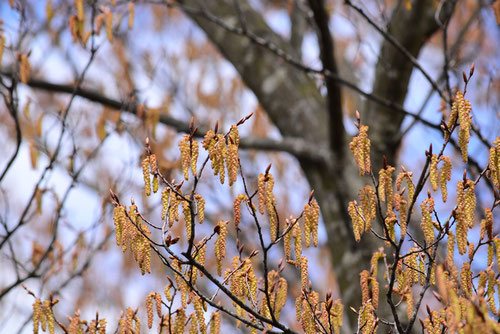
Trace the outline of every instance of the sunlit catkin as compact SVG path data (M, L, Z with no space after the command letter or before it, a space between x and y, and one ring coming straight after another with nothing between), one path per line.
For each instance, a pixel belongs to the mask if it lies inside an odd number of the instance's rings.
M236 125L232 125L228 137L227 162L227 166L229 182L230 187L236 180L238 172L239 164L238 150L240 138L239 137L238 129Z
M151 194L151 189L150 170L150 161L149 156L146 156L142 161L141 165L142 167L144 186L144 192L146 196L150 196Z
M439 159L443 161L443 165L439 173L439 182L441 190L442 198L443 202L446 202L448 194L447 189L447 183L450 181L451 177L451 172L452 166L451 159L447 156L443 156Z
M212 316L210 323L210 334L220 334L221 322L221 317L219 311L217 311L213 313Z
M205 311L203 303L203 301L200 297L196 295L193 301L198 327L198 331L195 333L206 334L206 327L204 315Z
M297 266L300 265L300 260L302 256L302 231L299 224L295 223L292 229L292 237L294 238L294 242L295 258L297 262Z
M361 217L358 212L357 206L357 202L355 201L350 201L348 205L348 212L350 216L352 223L353 231L355 239L358 243L360 241L362 233L364 232L364 223Z
M457 204L455 212L455 217L457 222L456 233L458 249L460 254L466 253L467 237L468 230L473 226L474 220L474 214L476 206L476 199L474 190L475 186L473 180L466 180L457 182Z
M369 185L364 186L359 192L360 208L365 222L364 231L367 231L371 229L372 222L376 216L376 202L375 189Z
M116 242L118 246L122 246L123 244L123 233L124 227L126 223L127 218L126 217L125 208L121 205L119 205L114 208L113 217L113 219L115 227L116 237Z
M364 304L368 302L370 298L369 280L370 274L367 270L363 270L360 274L360 284L362 299L362 304Z
M202 224L205 218L205 200L200 194L196 194L195 193L194 198L196 202L197 210L198 223Z
M151 329L153 324L153 301L155 293L153 292L152 292L147 295L145 302L146 305L147 321L148 328Z
M461 288L466 297L470 297L472 292L472 274L469 262L464 262L460 275L460 282Z
M185 312L186 311L182 308L178 308L176 312L177 312L174 322L174 327L173 334L184 334L185 326L187 318Z
M403 170L403 171L399 173L396 179L396 188L398 191L402 191L402 184L404 180L406 185L406 190L408 201L412 200L414 195L415 189L412 178L413 173L405 170Z
M234 201L233 204L234 223L236 228L238 228L239 225L241 220L241 204L242 202L247 200L247 196L244 194L239 194Z
M467 162L468 156L468 145L470 138L470 132L471 124L472 120L471 113L472 108L470 102L466 99L461 91L457 91L453 105L457 104L458 113L458 117L460 126L459 135L459 145L461 150L463 162Z
M226 249L227 227L227 222L223 221L219 221L217 224L218 230L218 236L215 243L215 255L217 263L217 272L219 276L222 274L222 261L225 257L226 255Z
M354 136L349 146L352 152L357 165L358 165L360 174L361 175L369 174L371 171L370 148L370 140L368 137L368 126L364 125L359 126L359 131L358 135Z
M300 260L300 270L301 284L301 288L302 290L306 290L308 285L309 280L308 277L308 261L307 257L303 256L302 256Z
M434 209L434 199L432 197L424 199L421 205L421 211L422 215L421 222L421 226L427 246L431 245L434 241L435 236L434 233L434 229L432 220L432 216Z
M490 149L489 156L489 161L488 165L490 173L490 178L497 189L500 188L500 137L497 137L494 143Z
M186 201L182 202L183 211L185 226L186 236L187 240L190 240L193 232L192 219L190 203Z
M395 168L391 166L386 166L386 168L382 168L379 172L379 179L378 192L380 200L387 203L387 212L392 211L393 203L393 192L392 175L395 170Z
M179 142L178 144L181 156L180 161L181 159L181 166L185 180L188 180L189 176L189 170L191 162L190 136L186 134L185 134Z
M316 200L312 199L311 201L304 206L304 221L305 243L306 247L310 247L311 235L312 235L313 246L317 247L318 243L318 233L319 217L320 209L318 204Z
M437 168L438 160L438 156L437 154L433 154L431 158L431 160L429 168L429 177L431 185L433 191L436 191L438 187L438 166Z
M42 314L42 305L41 300L37 298L33 304L32 308L33 310L33 314L32 318L33 324L33 332L34 334L38 334L41 321L41 318L45 316L43 315Z

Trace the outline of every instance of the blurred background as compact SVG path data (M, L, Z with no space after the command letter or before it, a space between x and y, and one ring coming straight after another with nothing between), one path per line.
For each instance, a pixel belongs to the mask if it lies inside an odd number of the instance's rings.
M286 42L284 50L306 68L322 70L321 53L311 11L304 0L256 1L208 1L169 1L45 0L41 1L1 0L0 5L0 78L2 99L0 109L0 333L31 333L32 299L23 286L44 299L53 294L60 300L57 309L60 320L80 309L82 318L92 319L96 312L107 319L112 333L123 309L142 307L147 293L164 289L168 272L155 257L151 274L142 276L130 254L123 254L115 242L109 189L114 191L126 205L132 198L146 217L160 220L160 196L144 197L141 166L145 137L150 138L152 149L157 155L160 169L168 179L182 179L177 143L192 118L200 129L212 129L217 121L223 132L244 116L254 114L240 129L240 135L249 141L240 151L243 174L254 189L257 177L271 162L279 215L284 218L300 213L313 187L294 151L280 145L286 137L269 108L249 86L234 60L227 61L228 51L209 39L197 21L220 21L235 31L240 43L233 46L247 51L268 40L272 45L262 52L274 58L274 68L283 67L288 58L273 51L271 46ZM499 135L499 61L500 57L498 20L499 2L465 0L457 1L451 19L426 37L416 56L420 65L445 93L465 86L461 75L476 67L466 93L473 106L473 123L483 137L472 136L469 154L479 166L487 166L489 144ZM381 27L385 31L397 10L415 11L413 1L377 0L354 3L370 20L342 1L330 0L325 2L339 76L367 93L372 92L379 77L377 69L381 61L381 49L387 39L374 28ZM406 115L401 122L395 160L418 176L430 144L441 147L442 133ZM421 71L409 69L411 76L400 100L403 108L438 126L446 104ZM240 181L231 187L223 186L208 172L198 188L207 201L207 224L200 228L209 234L217 220L232 220L233 198L244 190ZM338 276L333 268L329 229L321 223L319 248L305 250L310 259L311 282L319 292L333 290L338 297ZM343 121L348 135L356 134L353 118L356 109L366 113L367 97L341 84ZM240 238L249 250L258 248L254 226L244 221ZM448 149L455 168L451 185L461 178L465 166L458 151ZM329 94L323 76L312 71L307 74L324 100ZM477 187L478 205L490 205L494 193L486 184ZM453 206L454 189L450 189L450 201L438 204L438 212L448 215ZM291 325L295 321L292 301L282 318ZM277 250L270 259L277 267L282 256ZM257 14L266 25L255 27L253 14ZM431 1L435 13L446 1ZM231 12L217 12L218 5L232 8ZM263 87L273 86L271 75L269 82L259 78ZM262 70L256 61L255 74L262 77ZM207 267L214 266L214 257L207 257ZM358 275L347 278L357 287ZM227 251L234 254L236 249L234 240ZM299 279L290 272L287 277L292 282ZM412 26L399 26L395 29L419 29ZM387 72L397 65L386 63ZM318 131L305 127L303 133ZM285 103L280 95L274 101Z

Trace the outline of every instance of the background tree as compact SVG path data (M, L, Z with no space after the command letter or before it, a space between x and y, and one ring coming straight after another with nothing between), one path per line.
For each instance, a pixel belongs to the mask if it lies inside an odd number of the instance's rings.
M373 251L384 245L375 235L367 235L356 244L348 206L369 179L361 176L349 149L350 136L357 133L350 119L359 108L362 124L368 126L372 149L372 169L375 174L383 167L396 165L408 134L412 139L433 132L432 143L441 143L448 130L442 128L455 97L455 90L467 82L468 98L486 116L473 118L471 142L467 164L453 163L461 171L466 166L470 180L483 175L492 143L499 129L489 120L498 104L498 79L488 64L499 54L494 42L498 32L492 17L497 4L445 1L408 1L367 3L310 1L268 2L196 1L156 1L126 2L74 1L48 1L44 4L12 1L1 5L5 16L1 44L5 140L14 144L5 152L5 162L0 179L4 194L5 209L0 247L5 260L13 266L0 293L0 298L11 298L22 284L39 280L37 295L61 290L85 273L112 236L109 218L113 202L132 192L144 215L153 214L160 207L138 195L142 185L132 171L129 178L123 172L135 169L145 136L151 138L151 152L157 153L159 168L166 180L179 177L176 144L177 130L200 138L218 121L223 132L250 112L256 113L243 128L239 147L251 151L243 156L242 165L256 166L248 172L249 183L272 161L278 172L276 185L300 170L292 165L297 162L309 185L297 183L301 194L292 194L289 187L278 189L280 217L287 217L294 209L293 201L304 201L311 187L319 203L338 294L344 305L359 309L363 297L357 283L358 274L368 268ZM102 204L81 211L93 211L93 223L79 221L78 214L67 207L74 189L83 187L103 196ZM207 199L208 217L214 224L229 211L229 192ZM19 183L15 176L28 152L35 171L15 197L9 196ZM411 161L412 167L425 166L427 144L416 147L405 145L414 157L421 153L422 161ZM489 205L498 195L492 182L487 182L479 204ZM459 143L453 135L449 141L449 155L460 157ZM355 327L357 314L347 311L346 328ZM69 303L80 305L91 302L83 292ZM88 276L82 282L99 297L97 287ZM257 150L287 152L290 156L255 154ZM55 274L69 261L74 267L62 276ZM238 240L252 250L250 237L238 236ZM382 303L379 314L390 316L389 304ZM126 143L131 147L120 154L109 153ZM468 73L473 60L477 71L470 83ZM124 295L118 290L114 299L119 304ZM110 187L117 193L116 199L107 196ZM409 96L411 77L415 87L413 96ZM188 125L194 116L196 131ZM112 161L119 156L129 164ZM435 113L440 99L442 113Z

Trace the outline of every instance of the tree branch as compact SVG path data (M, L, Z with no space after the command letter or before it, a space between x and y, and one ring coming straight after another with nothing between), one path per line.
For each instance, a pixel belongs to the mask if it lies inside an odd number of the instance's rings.
M344 139L345 131L343 121L341 94L341 90L337 81L331 77L326 77L325 82L327 90L327 103L329 118L329 139L330 148L340 156L343 155L345 144ZM318 43L320 47L320 57L323 65L323 69L328 71L335 75L339 75L334 57L334 49L333 38L329 29L329 17L325 7L324 0L309 0L309 5L313 13L314 20L317 27Z
M325 147L319 147L300 138L287 137L277 140L266 138L249 138L241 138L240 145L241 149L250 149L266 151L276 151L289 153L297 158L309 160L323 164L327 164L331 161L329 150ZM69 84L59 84L53 83L43 80L32 78L27 83L28 86L50 92L72 94L102 105L115 110L122 111L137 115L138 103L131 101L120 101L105 96L99 92L79 87L76 91L74 86ZM190 133L190 128L189 123L161 113L159 122L175 129L179 132ZM194 134L198 137L203 137L207 130L200 129ZM11 76L11 72L2 71L1 74L7 76Z

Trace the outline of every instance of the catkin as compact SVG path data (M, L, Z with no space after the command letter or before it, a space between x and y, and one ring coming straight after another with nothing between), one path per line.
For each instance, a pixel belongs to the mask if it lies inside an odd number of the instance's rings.
M349 146L352 152L357 165L358 165L360 174L361 175L369 174L371 171L370 148L370 140L368 137L368 126L362 124L359 128L359 132L357 136L353 137L353 138Z

